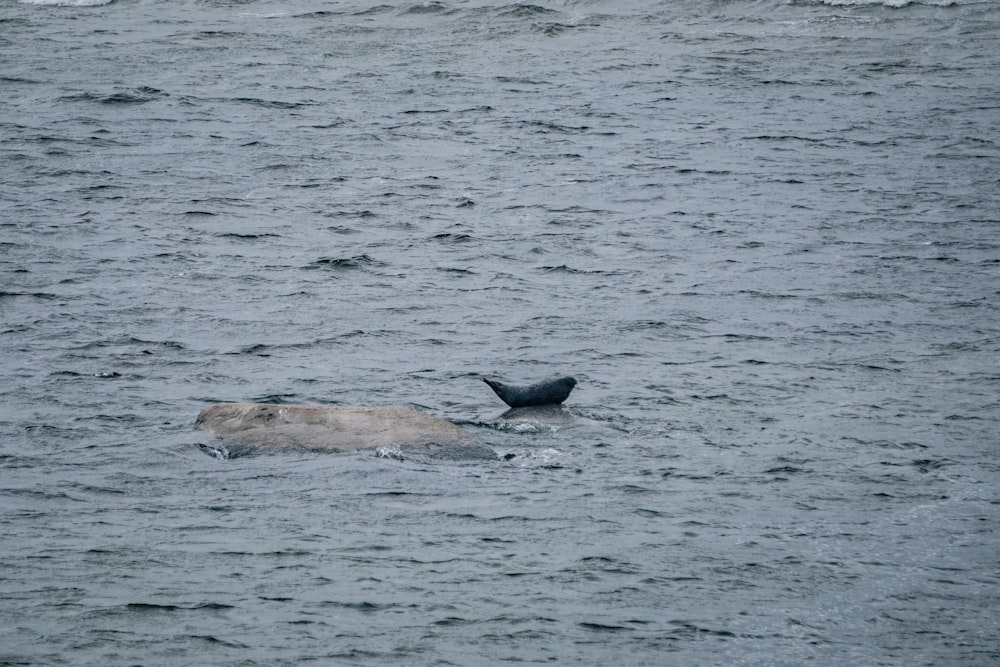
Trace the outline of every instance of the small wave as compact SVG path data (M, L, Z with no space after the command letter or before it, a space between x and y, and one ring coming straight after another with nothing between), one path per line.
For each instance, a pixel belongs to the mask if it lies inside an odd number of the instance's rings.
M691 621L679 620L674 620L669 623L677 628L670 636L673 638L686 637L736 637L734 633L727 630L715 629L698 625Z
M549 36L556 36L562 33L577 27L577 26L570 25L559 23L547 23L541 30L542 34Z
M460 233L440 233L431 237L431 240L447 243L463 243L476 240L475 237L468 234Z
M508 463L512 462L517 465L523 467L561 468L564 457L563 452L553 448L532 449L520 448L520 449L496 452L494 458Z
M394 10L394 6L387 4L380 4L364 10L357 11L352 14L355 16L364 16L388 12Z
M499 8L497 11L498 16L509 18L533 18L544 15L551 15L559 12L535 4L524 4L518 3Z
M316 11L311 11L293 15L293 18L300 19L325 18L339 16L343 13L326 10L318 10ZM260 15L258 16L270 17L266 15Z
M166 96L164 92L158 89L146 86L141 86L137 88L115 92L110 94L104 94L87 92L69 95L59 98L63 101L74 102L95 102L100 104L121 105L143 104Z
M259 98L243 97L232 98L231 102L235 102L263 108L287 110L298 109L307 106L315 104L315 102L309 101L291 102L280 100L271 100Z
M591 622L582 622L578 625L583 629L592 632L615 632L630 631L633 629L623 625L614 625Z
M587 125L574 126L564 125L546 121L521 121L518 125L521 129L532 130L537 133L546 134L552 133L567 134L585 133L593 129Z
M828 140L816 138L794 135L773 134L775 135L766 134L762 135L749 135L741 137L742 140L755 140L777 142L783 142L787 141L796 142L802 142L811 144L826 145Z
M219 238L233 239L239 241L252 241L269 238L279 238L280 234L268 233L245 233L228 232L215 234Z
M206 610L213 611L221 611L236 608L231 605L222 603L209 602L205 603L188 605L162 604L141 602L126 603L123 608L136 612L161 612L194 611Z
M0 76L0 83L9 84L38 84L42 83L42 81L35 79L24 78L13 76Z
M581 275L620 275L623 273L617 270L585 269L579 269L571 267L565 264L559 265L550 265L539 267L542 272L549 273L561 273Z
M201 443L197 443L198 448L204 453L213 458L220 460L226 460L234 458L226 447L220 445L212 446Z
M439 14L440 13L446 14L452 11L445 3L431 1L411 6L401 13L407 15Z
M692 168L678 168L674 171L679 174L703 174L711 176L728 176L732 174L732 172L728 170L703 170Z
M241 17L271 19L274 18L280 18L288 16L288 12L277 12L264 13L246 12L242 12L237 15ZM319 12L322 13L330 13L328 12Z
M404 110L402 113L406 115L431 114L447 113L449 109L445 109L412 109ZM439 75L435 72L435 76Z
M904 8L913 5L922 5L944 7L949 7L964 4L959 0L814 0L800 4L820 4L832 6L882 6L890 8Z
M43 292L9 292L0 290L0 299L19 297L29 297L47 300L57 299L59 296L55 294Z
M453 276L477 275L477 272L470 269L461 268L455 267L438 267L436 270L443 273L449 274Z
M115 0L18 0L23 4L27 4L47 6L82 7L89 7L102 6L110 4Z
M367 254L358 255L358 256L338 258L321 258L314 261L304 268L311 269L324 268L338 270L354 269L361 268L372 265L378 265L379 262Z
M244 649L249 648L246 644L220 639L211 635L201 635L193 634L188 636L193 639L201 640L210 644L217 644L221 646L229 648Z

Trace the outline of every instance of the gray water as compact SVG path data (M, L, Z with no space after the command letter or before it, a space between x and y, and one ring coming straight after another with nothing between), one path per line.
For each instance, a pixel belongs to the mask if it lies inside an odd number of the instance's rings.
M1000 390L1000 3L844 0L456 2L68 0L64 3L1 1L0 42L0 665L482 665L514 662L603 665L993 665L1000 661L1000 543L998 539ZM478 441L476 448L263 454L220 459L218 442L193 425L203 407L223 400L408 406L457 421ZM523 383L568 373L580 382L567 404L573 422L524 428L494 421L504 408L480 377Z

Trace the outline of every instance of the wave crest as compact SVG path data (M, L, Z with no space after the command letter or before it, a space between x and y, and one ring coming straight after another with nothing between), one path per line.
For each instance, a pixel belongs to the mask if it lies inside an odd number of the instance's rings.
M87 7L102 6L110 4L115 0L19 0L20 3L27 4L49 6L80 7Z

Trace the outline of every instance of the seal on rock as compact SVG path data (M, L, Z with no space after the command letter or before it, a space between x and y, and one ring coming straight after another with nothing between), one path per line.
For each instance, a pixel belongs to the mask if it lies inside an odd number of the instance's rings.
M262 450L301 449L323 451L345 451L396 446L466 446L475 441L465 429L444 419L415 410L402 407L297 405L238 402L211 405L202 411L195 423L233 445ZM512 386L484 378L485 382L512 408L500 418L499 423L514 422L536 424L565 423L574 417L560 407L577 383L573 377L563 377L525 386Z
M518 408L534 406L559 405L566 400L577 383L575 379L567 376L548 380L529 385L521 386L509 385L486 378L482 378L506 404L512 408Z
M252 403L219 403L202 410L195 423L225 439L246 446L272 449L351 450L401 445L423 446L456 444L468 439L467 433L455 424L435 416L407 408L368 406L323 406Z

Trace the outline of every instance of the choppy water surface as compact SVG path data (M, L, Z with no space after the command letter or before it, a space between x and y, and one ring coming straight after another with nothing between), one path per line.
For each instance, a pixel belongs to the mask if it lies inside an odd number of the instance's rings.
M1000 5L994 2L838 2L425 2L2 2L0 25L0 664L494 664L498 663L990 665L1000 660L998 505L1000 193ZM465 425L478 448L212 457L215 440L192 425L199 410L217 400L398 405L419 408ZM571 373L581 382L568 403L576 422L527 429L493 422L503 407L479 377L525 381Z

